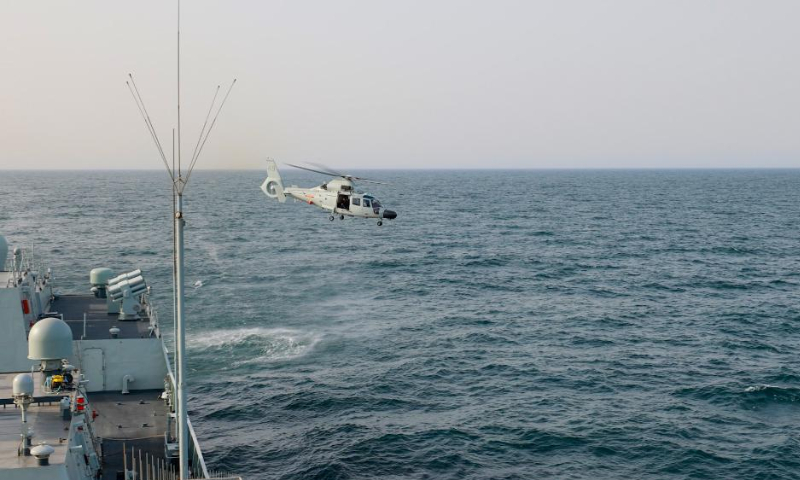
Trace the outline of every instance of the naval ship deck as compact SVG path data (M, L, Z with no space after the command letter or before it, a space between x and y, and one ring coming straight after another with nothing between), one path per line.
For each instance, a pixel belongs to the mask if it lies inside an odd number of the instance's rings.
M50 304L50 312L62 314L63 318L72 329L74 339L98 340L110 338L109 329L113 327L121 329L117 337L123 339L151 337L149 329L150 321L145 311L140 312L141 320L135 320L120 321L117 314L107 314L106 298L96 298L91 295L64 295L59 297ZM86 315L85 336L84 335L84 313Z
M97 413L92 425L95 435L101 439L103 472L102 479L115 480L124 468L122 452L125 446L130 463L132 447L143 456L160 459L164 458L164 437L167 427L167 419L170 414L165 403L160 397L161 390L143 390L124 395L118 392L93 392L88 395L89 409ZM46 395L41 391L40 374L36 372L34 380L35 386L34 401L28 408L28 426L34 433L32 444L46 443L56 450L50 457L51 466L64 463L67 449L66 439L71 421L62 419L59 406L59 396ZM18 456L17 451L21 441L21 411L12 402L4 401L0 413L0 469L13 468L36 467L36 459L31 456ZM12 398L11 385L15 374L0 374L0 399L6 400Z
M87 393L88 410L95 415L91 430L101 442L102 479L120 479L124 470L123 447L127 453L127 469L138 468L131 465L132 456L166 462L165 437L169 429L170 437L175 438L176 420L162 396L164 389L150 389L131 390L129 394L122 394L120 390L91 391ZM109 331L113 326L119 329L118 339L140 339L158 336L157 320L148 316L148 308L143 309L138 320L120 321L117 314L108 314L106 299L96 298L92 295L61 295L51 302L47 313L61 316L71 329L74 340L113 340ZM50 458L50 465L64 464L67 454L67 438L71 421L62 419L57 396L48 395L41 391L40 373L35 373L35 400L28 410L28 426L34 431L33 444L46 443L56 449ZM11 401L11 385L14 374L0 374L0 465L0 471L5 468L35 467L35 457L17 456L21 430L21 412ZM204 477L208 475L193 429L189 422L190 446L190 467L196 477ZM167 363L167 378L174 388L174 378Z
M27 422L29 429L33 431L32 444L46 443L56 449L50 457L50 464L64 463L67 447L65 440L70 422L61 418L58 397L48 395L41 391L40 375L37 371L34 375L34 402L28 407ZM21 443L22 422L21 410L9 401L12 397L12 381L16 374L0 374L0 397L3 401L0 410L0 469L36 467L36 459L31 456L17 456L17 450Z
M118 472L123 472L123 446L127 449L129 463L132 447L139 454L153 458L164 458L164 440L167 429L167 419L170 413L166 404L160 397L162 390L136 390L124 395L118 391L89 392L88 397L90 408L98 414L93 424L95 434L102 439L103 459L103 479L116 479ZM108 314L106 299L87 295L61 295L51 304L50 311L61 315L72 330L74 339L99 340L112 338L108 329L115 327L120 330L117 338L122 339L146 338L155 334L150 329L150 319L144 309L140 314L141 319L120 321L117 314ZM84 313L86 321L84 326Z
M102 439L103 479L116 479L119 472L123 471L123 445L127 448L129 462L132 448L152 458L164 458L164 438L167 427L168 407L160 397L162 390L137 390L125 395L118 391L90 392L87 397L89 408L98 414L93 423L94 433ZM96 298L92 295L61 295L50 304L49 313L61 315L71 329L75 340L103 340L112 338L108 329L115 327L120 330L117 339L147 338L155 333L150 331L150 319L144 310L140 313L141 319L120 321L117 314L109 314L106 299ZM58 448L60 438L66 436L64 429L70 422L60 420L58 403L31 406L29 423L36 433L34 443L45 441L56 448L56 452L51 458L51 464L63 463L65 447ZM18 466L25 462L35 465L34 457L17 457L16 452L20 430L20 412L11 405L0 411L0 467L9 461ZM10 387L13 374L6 380L0 378L1 385L8 385L7 392L0 390L0 398L11 397Z
M144 456L148 455L152 458L163 459L165 454L164 447L164 437L167 427L167 418L170 414L164 401L160 399L161 391L154 390L134 391L123 396L120 392L96 392L89 395L90 407L99 413L93 424L95 434L102 439L103 459L103 479L117 479L117 472L122 472L124 464L122 454L124 446L127 450L129 463L131 457L130 452L133 447Z

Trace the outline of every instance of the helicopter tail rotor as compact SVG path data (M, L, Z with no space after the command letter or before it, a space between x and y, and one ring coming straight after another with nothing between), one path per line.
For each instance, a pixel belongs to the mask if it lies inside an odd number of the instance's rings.
M277 198L280 203L284 203L286 199L283 189L283 183L275 161L268 157L267 162L268 177L264 181L261 186L262 191L270 198Z

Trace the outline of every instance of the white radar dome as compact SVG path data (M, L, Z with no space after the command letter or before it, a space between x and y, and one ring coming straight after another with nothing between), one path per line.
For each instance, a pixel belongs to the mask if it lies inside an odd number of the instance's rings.
M4 236L0 235L0 271L4 270L4 266L8 255L8 244Z
M107 284L110 279L114 278L114 272L109 268L101 267L92 269L90 273L90 284L97 286L103 286Z
M30 330L28 342L28 358L32 360L58 360L68 358L72 353L72 342L73 338L71 328L62 320L53 317L49 317L38 321Z
M26 373L22 373L24 374L19 374L14 377L12 385L12 394L14 397L21 396L33 396L34 392L34 383L33 379L31 375Z

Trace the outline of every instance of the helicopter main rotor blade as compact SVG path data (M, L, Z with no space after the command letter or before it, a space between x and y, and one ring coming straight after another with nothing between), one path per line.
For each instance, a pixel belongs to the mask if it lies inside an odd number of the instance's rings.
M317 173L334 176L338 176L352 181L354 180L383 185L387 185L387 183L356 176L344 174L336 171L324 165L316 163L309 162L309 164L325 170L317 170L305 167L287 163L287 165L300 169Z
M315 167L325 170L330 173L330 174L347 178L349 175L344 174L328 166L319 163L309 162L307 163Z
M328 166L318 163L309 162L309 164L319 168L325 169L330 172L337 172L338 175L344 178L351 180L356 180L361 181L378 184L386 184L386 183L366 178L353 175L345 174L337 171L333 169Z
M384 185L389 185L388 183L384 182L367 179L358 177L350 177L356 179L360 182L370 183Z
M287 163L286 165L292 166L292 167L304 170L322 174L327 175L337 176L341 176L343 175L337 173L326 171L315 170L310 168L305 167Z

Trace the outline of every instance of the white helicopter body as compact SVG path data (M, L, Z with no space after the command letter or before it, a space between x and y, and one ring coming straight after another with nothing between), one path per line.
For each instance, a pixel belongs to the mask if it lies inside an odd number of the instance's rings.
M261 189L268 197L277 199L281 203L285 202L288 197L316 206L329 212L331 222L338 215L342 220L346 216L378 219L377 225L382 225L383 219L393 219L397 217L396 212L384 208L378 199L367 193L357 192L352 179L358 179L358 177L342 175L318 186L305 188L295 186L287 187L283 185L281 177L274 160L268 158L268 176L261 185ZM329 173L300 167L296 167L320 173Z

